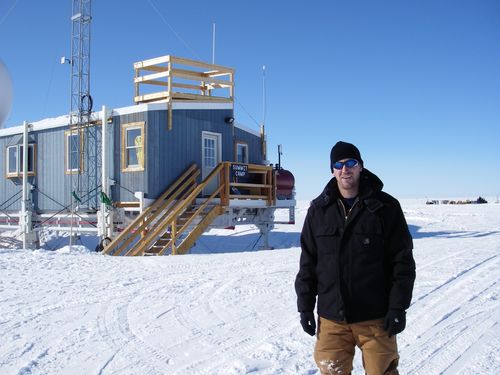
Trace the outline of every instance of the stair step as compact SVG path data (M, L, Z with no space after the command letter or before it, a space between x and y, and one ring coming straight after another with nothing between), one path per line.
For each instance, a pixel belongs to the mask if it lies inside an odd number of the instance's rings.
M152 247L145 251L145 254L149 254L152 255L152 254L156 255L162 251L163 250L163 246L159 246L153 245Z
M171 239L160 239L152 246L165 246L170 240Z

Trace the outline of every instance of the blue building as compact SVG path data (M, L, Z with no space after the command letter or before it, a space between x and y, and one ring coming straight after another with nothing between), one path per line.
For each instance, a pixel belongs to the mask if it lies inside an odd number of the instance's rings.
M126 228L152 206L168 199L162 195L174 184L179 182L179 188L196 191L190 198L180 193L163 207L164 213L187 199L192 201L175 214L179 216L210 198L210 206L218 206L209 223L202 228L193 222L203 221L203 213L199 212L191 218L189 231L196 229L199 235L209 226L230 226L240 222L247 222L248 217L266 217L266 228L272 227L272 211L280 205L276 198L276 175L266 159L266 141L263 129L255 130L244 126L235 121L233 95L234 69L168 56L135 63L135 105L92 112L87 123L71 127L69 115L12 128L0 129L0 148L4 161L0 166L0 228L8 229L25 224L24 230L35 233L43 228L64 231L95 232L110 242L127 232ZM195 166L190 185L184 186L178 181L191 166ZM27 195L22 199L23 168L27 168ZM292 221L294 201L291 195L282 205L290 209ZM155 216L155 223L141 229L141 239L156 223L160 216ZM24 145L27 145L27 163L24 163Z

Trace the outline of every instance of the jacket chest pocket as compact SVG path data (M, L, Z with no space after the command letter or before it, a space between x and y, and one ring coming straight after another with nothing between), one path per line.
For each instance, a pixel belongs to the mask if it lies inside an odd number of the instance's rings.
M340 236L340 231L336 228L321 228L316 231L315 235L315 239L317 247L317 251L319 260L323 257L331 256L338 253L338 248Z
M323 294L332 289L337 282L338 278L338 266L339 251L340 233L338 229L334 228L325 228L316 231L315 238L317 253L316 271L318 283L318 294Z
M382 231L378 228L371 228L368 230L358 230L353 232L353 238L354 244L353 248L354 252L358 255L362 255L366 257L378 257L383 255L384 242L383 237Z

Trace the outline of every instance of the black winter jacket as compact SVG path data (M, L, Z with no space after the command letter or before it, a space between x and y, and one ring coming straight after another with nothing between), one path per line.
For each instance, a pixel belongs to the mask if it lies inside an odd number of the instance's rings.
M298 299L298 312L313 311L317 296L318 300L317 313L324 318L351 323L384 317L389 309L405 310L410 306L415 275L415 264L412 253L413 243L402 210L397 200L382 190L383 185L380 179L366 169L362 169L359 195L347 216L340 195L335 177L330 181L320 196L312 201L305 220L301 236L301 246L300 269L296 277L295 286Z

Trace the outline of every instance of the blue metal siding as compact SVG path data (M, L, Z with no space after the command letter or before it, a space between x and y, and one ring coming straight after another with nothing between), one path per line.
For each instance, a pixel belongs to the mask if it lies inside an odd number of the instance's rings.
M10 136L0 138L0 150L1 154L0 161L0 176L2 176L2 182L0 185L0 209L4 211L19 211L21 206L20 204L21 194L21 180L17 178L6 178L7 172L6 164L7 158L7 147L10 146L22 143L22 135L17 134Z
M225 119L233 115L233 110L195 109L178 110L173 110L173 128L169 132L167 120L168 111L160 110L117 116L113 117L113 123L105 125L108 136L109 166L110 178L117 182L112 187L112 201L136 201L133 192L140 191L146 193L146 198L155 199L189 166L195 162L200 168L202 164L202 132L206 131L221 134L222 144L222 161L235 161L234 143L238 140L246 142L249 146L250 163L262 164L260 137L226 123ZM30 178L30 183L34 185L33 196L34 209L38 212L59 211L71 205L71 193L76 175L65 174L65 133L69 127L58 127L29 133L30 141L36 143L36 175ZM122 172L122 126L134 122L144 122L145 143L146 147L144 171L132 172ZM21 179L6 179L6 146L22 143L22 134L16 135L0 137L0 174L3 178L0 184L0 205L21 190ZM20 211L20 199L8 208L9 211ZM100 186L100 166L97 173ZM100 143L101 133L99 127L98 138Z
M35 176L29 177L29 181L33 186L32 194L33 210L38 211L58 211L67 209L71 204L71 193L76 182L77 175L65 174L66 145L65 140L65 133L70 127L58 127L56 128L29 132L29 143L35 143ZM6 174L5 150L8 145L22 143L22 135L15 135L0 138L0 146L3 150L2 163L0 171L4 177L0 186L0 204L21 189L21 178L5 178ZM9 210L20 210L20 201L9 207ZM100 185L100 168L97 168L98 185ZM100 142L100 132L97 132L98 139ZM91 207L96 206L93 200ZM96 127L89 130L96 131ZM85 174L80 178L86 178Z
M235 135L234 139L236 143L239 141L247 144L248 146L249 159L249 163L254 164L263 164L263 159L261 141L260 137L243 130L235 127ZM234 152L231 160L235 160L235 152Z
M122 126L130 123L139 122L146 122L144 127L146 148L148 150L150 140L148 128L147 116L147 112L142 112L114 117L113 122L114 144L113 161L110 167L110 178L115 179L115 185L112 186L112 199L115 201L137 201L132 193L142 191L147 192L147 176L148 168L146 164L144 171L122 172ZM148 154L144 163L148 163Z
M221 134L222 140L222 161L234 161L232 126L224 122L225 118L233 115L233 110L173 110L173 125L172 130L168 131L167 111L152 111L148 113L148 141L147 160L148 186L147 197L152 199L158 197L181 174L194 162L201 168L202 162L202 132L207 131Z
M58 211L63 209L71 204L72 178L77 178L76 175L73 176L65 174L65 159L66 155L65 144L65 131L69 130L68 126L36 132L37 142L37 172L35 178L35 182L36 190L33 195L33 199L36 210L51 211Z

